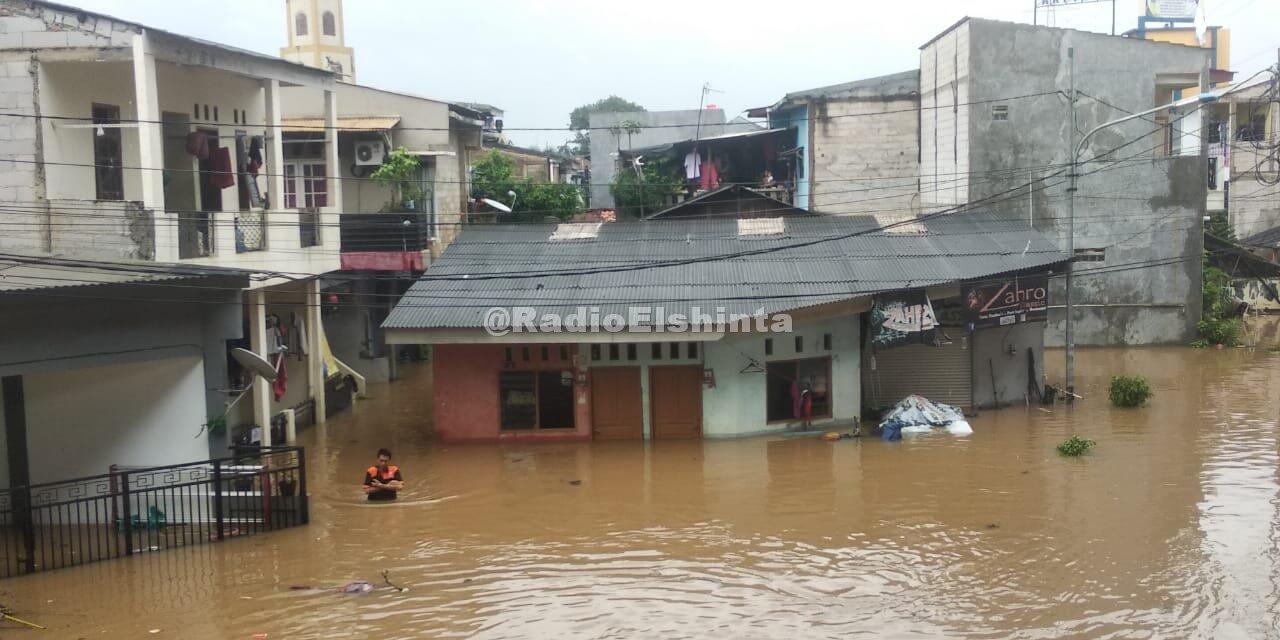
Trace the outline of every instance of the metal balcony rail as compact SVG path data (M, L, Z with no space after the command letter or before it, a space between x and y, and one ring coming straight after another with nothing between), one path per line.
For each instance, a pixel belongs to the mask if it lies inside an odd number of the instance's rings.
M414 252L427 250L429 246L430 228L426 214L408 212L410 213L343 213L339 219L339 227L342 252Z
M0 490L0 579L122 557L220 541L307 524L309 520L305 452L302 448L282 447L238 451L235 457L158 467L136 468L113 466L108 474Z

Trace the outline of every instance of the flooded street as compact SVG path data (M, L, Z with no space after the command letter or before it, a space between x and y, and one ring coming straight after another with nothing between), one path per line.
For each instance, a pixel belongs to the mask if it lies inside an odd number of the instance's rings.
M1280 638L1280 355L1266 350L1147 349L1082 351L1079 362L1083 403L1049 413L1021 406L978 416L972 437L928 436L899 442L768 438L699 442L440 446L430 439L428 374L371 391L375 397L305 436L313 498L312 525L258 537L1 581L2 600L23 617L50 626L46 632L3 629L3 638L249 638L260 632L274 638L920 637L1023 638ZM364 470L382 445L392 449L409 485L400 502L391 506L368 506L358 488ZM1106 381L1118 372L1148 375L1157 394L1145 410L1112 410L1106 400ZM1053 447L1073 432L1097 441L1096 452L1082 459L1063 459ZM385 588L357 596L326 590L358 579L381 583L383 571L407 593Z

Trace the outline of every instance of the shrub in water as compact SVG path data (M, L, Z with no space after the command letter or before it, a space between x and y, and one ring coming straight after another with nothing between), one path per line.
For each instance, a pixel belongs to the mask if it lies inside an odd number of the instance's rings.
M1061 455L1076 457L1082 455L1092 449L1097 444L1093 441L1084 439L1074 435L1056 446Z
M1110 400L1117 407L1137 407L1143 405L1153 394L1145 378L1138 376L1122 376L1112 377L1110 385Z

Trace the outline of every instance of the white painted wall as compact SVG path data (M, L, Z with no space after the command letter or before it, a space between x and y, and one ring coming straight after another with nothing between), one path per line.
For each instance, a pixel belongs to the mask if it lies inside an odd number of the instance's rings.
M787 424L767 424L766 373L741 373L752 358L763 366L766 362L831 356L832 375L831 386L833 397L832 419L814 421L815 426L852 423L860 414L860 329L858 316L848 316L816 323L796 326L790 334L732 334L719 341L705 345L704 367L714 370L717 386L703 391L704 436L709 438L742 436L783 431ZM822 336L827 333L832 334L832 350L822 350ZM772 356L765 357L765 338L773 337L774 347ZM795 336L804 336L804 353L795 353Z
M194 437L206 420L203 363L199 356L177 358L24 376L29 456L33 484L106 473L110 464L135 465L161 465L204 460L209 454L205 436Z

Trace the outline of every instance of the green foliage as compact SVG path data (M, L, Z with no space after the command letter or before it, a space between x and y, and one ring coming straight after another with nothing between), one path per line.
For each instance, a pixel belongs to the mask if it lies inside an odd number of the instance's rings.
M403 147L399 147L389 154L383 164L370 175L371 179L378 183L393 188L393 197L386 207L387 211L396 211L413 210L419 208L425 194L418 179L420 166L419 158Z
M226 429L227 423L227 417L225 414L220 416L210 419L206 426L208 430L211 434L217 434L221 433Z
M1232 241L1236 240L1235 234L1230 224L1229 220L1225 211L1218 211L1210 214L1210 219L1206 225L1206 230L1211 234L1219 238Z
M1241 344L1242 325L1240 319L1227 317L1234 304L1230 276L1223 270L1215 266L1206 258L1203 267L1202 300L1202 319L1196 324L1200 338L1192 343L1193 347L1201 348L1215 345L1234 346Z
M1065 456L1078 457L1090 451L1096 444L1094 441L1081 438L1078 436L1074 435L1057 445L1057 449L1059 453Z
M585 200L580 186L570 184L538 183L531 180L517 181L514 177L515 162L496 150L492 150L472 166L472 195L476 198L489 198L511 205L513 201L511 193L515 193L513 213L504 215L503 221L510 222L539 221L546 217L568 219L583 209Z
M611 94L609 97L573 109L570 114L569 128L575 130L575 135L568 145L576 155L590 156L590 143L589 116L594 113L627 112L642 112L647 111L643 106Z
M581 186L569 184L537 183L526 181L516 185L517 199L513 214L520 219L531 219L538 220L552 216L564 220L583 210L584 202Z
M678 168L668 159L647 159L642 170L643 178L631 167L618 171L610 188L619 212L634 217L640 217L659 210L668 202L668 197L681 191L684 185L679 176Z
M1110 385L1109 396L1113 405L1120 407L1135 407L1142 406L1153 394L1146 379L1141 376L1134 375L1132 376L1123 375L1112 377Z

